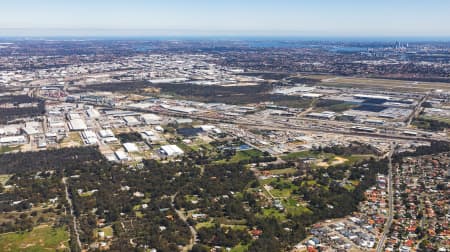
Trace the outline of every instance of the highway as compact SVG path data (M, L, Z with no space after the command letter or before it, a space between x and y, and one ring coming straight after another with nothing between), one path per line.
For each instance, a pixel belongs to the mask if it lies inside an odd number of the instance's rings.
M392 170L392 156L394 153L397 145L391 144L391 150L387 156L389 162L388 163L388 217L384 227L384 229L376 248L376 252L381 252L383 249L385 245L388 233L392 224L393 216L393 200L394 202L393 193L393 184L392 179L393 181Z
M418 116L421 110L422 106L423 103L428 99L429 95L429 93L427 93L418 103L415 107L413 111L408 118L406 122L406 125L407 127L410 126L411 123L414 118Z
M330 133L346 135L353 135L377 138L382 138L417 141L423 141L427 142L434 141L446 141L450 142L450 139L435 136L431 137L409 136L402 134L403 129L393 128L391 130L394 134L375 132L359 132L350 130L351 126L358 125L353 123L347 123L321 120L305 118L301 118L302 122L296 123L285 122L280 122L280 120L269 118L263 120L256 118L247 118L243 117L237 118L218 118L210 116L194 114L190 114L161 110L133 108L123 106L121 107L114 107L117 109L140 112L158 114L168 116L188 118L195 120L201 120L205 122L231 124L258 129L264 129L277 131L281 130L326 133ZM317 126L312 126L309 123L321 124Z
M406 128L387 128L373 127L378 131L372 132L352 131L351 126L366 126L354 123L314 119L305 117L299 118L282 118L275 116L268 117L263 119L253 115L247 115L235 118L219 118L214 116L202 114L191 114L172 111L147 108L146 109L138 108L134 108L127 106L117 106L113 107L96 105L98 107L102 107L108 109L115 109L139 112L144 113L152 113L167 116L187 118L195 120L201 120L205 122L216 123L233 124L238 126L251 127L257 129L296 131L323 133L332 133L337 134L363 136L375 138L381 138L416 141L423 141L427 142L434 141L445 141L450 142L450 139L439 136L422 137L420 136L409 136L402 134ZM414 114L420 111L421 104L426 100L427 96L424 96L417 106ZM39 92L35 91L33 95L37 96ZM384 129L385 133L379 132ZM44 99L55 100L49 98Z

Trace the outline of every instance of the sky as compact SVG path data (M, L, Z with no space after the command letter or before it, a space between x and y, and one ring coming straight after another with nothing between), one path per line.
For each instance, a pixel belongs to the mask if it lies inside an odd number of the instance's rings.
M277 36L372 37L450 37L450 1L446 0L0 0L0 36Z

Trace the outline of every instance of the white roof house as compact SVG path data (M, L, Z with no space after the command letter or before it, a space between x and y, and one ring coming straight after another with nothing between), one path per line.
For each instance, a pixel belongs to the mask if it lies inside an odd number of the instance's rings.
M177 146L175 145L163 145L165 146L161 146L160 151L161 154L168 156L176 156L183 155L184 153L184 151Z

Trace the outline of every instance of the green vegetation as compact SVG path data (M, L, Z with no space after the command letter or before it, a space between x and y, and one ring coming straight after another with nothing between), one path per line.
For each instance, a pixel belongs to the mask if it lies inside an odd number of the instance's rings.
M276 209L272 208L266 208L262 210L262 215L259 215L266 218L273 217L277 219L278 221L282 221L286 220L286 215L282 212Z
M434 131L441 131L445 129L449 129L450 127L450 119L431 117L426 117L422 116L417 118L416 118L412 121L412 125L413 125L421 129L429 130Z
M10 121L20 118L30 117L34 117L39 116L45 113L45 104L44 100L32 97L25 95L16 95L18 96L10 95L5 95L0 97L0 105L6 104L14 104L14 106L6 108L2 106L0 106L0 124L5 124ZM21 104L33 104L35 105L23 107L19 106Z
M282 201L287 213L293 216L304 216L313 214L313 212L307 207L299 203L299 201L292 198L288 199L286 199Z
M3 251L19 252L20 251L34 251L38 252L43 251L67 251L69 246L68 247L69 234L64 227L59 228L55 228L43 225L33 229L33 230L29 232L17 233L11 233L0 235L0 250Z
M282 169L278 169L270 170L270 174L277 175L282 175L286 174L291 175L298 171L296 168L286 168Z
M27 153L0 155L0 162L4 174L10 174L9 170L15 168L18 176L12 176L7 184L17 184L17 193L3 192L4 196L12 201L26 199L22 205L12 206L7 202L0 204L0 210L6 212L22 212L12 219L23 223L11 223L11 229L2 231L31 230L41 223L61 222L70 223L62 215L66 202L61 200L44 214L39 210L33 215L33 209L48 203L53 198L64 199L65 187L61 181L64 176L71 197L75 215L80 223L80 239L83 244L90 244L99 240L94 234L99 230L98 223L102 223L107 227L102 229L107 237L112 233L115 239L109 240L112 251L129 251L133 249L129 242L130 238L141 247L148 246L163 251L176 251L188 244L191 237L189 225L197 228L199 241L196 248L228 247L238 251L246 250L251 251L282 251L305 238L307 228L317 221L349 215L363 198L364 191L375 183L377 173L386 173L386 160L363 159L373 154L367 154L370 149L355 144L350 147L335 147L328 149L298 152L284 156L289 162L274 162L274 157L255 149L236 151L243 143L236 139L209 142L210 149L190 150L176 161L172 160L157 161L144 159L141 168L130 168L121 164L108 162L101 156L96 148L79 148ZM314 167L303 159L313 157L330 166L326 168ZM277 176L266 179L255 177L256 169L262 170L266 169ZM86 192L98 189L96 193L84 198L78 194L79 188ZM354 150L361 153L354 156L347 154ZM191 217L185 221L180 211ZM260 239L253 240L248 230ZM255 163L254 169L249 169L248 163ZM438 150L445 149L449 146L439 145ZM194 220L192 213L200 214ZM38 223L40 217L47 219ZM149 205L143 209L142 203Z
M320 110L324 110L338 112L343 112L350 109L357 107L359 105L352 103L340 101L330 100L320 100L316 103L316 107L320 109Z
M264 153L256 149L251 149L249 150L237 151L231 150L233 151L229 151L224 154L224 159L219 159L221 160L216 161L216 163L243 163L256 162L264 160L264 158L272 158L264 155ZM262 160L259 159L262 158Z
M263 155L264 154L260 151L255 149L250 149L252 150L237 151L235 156L232 157L231 162L239 162L245 160L249 160L253 157L259 157Z
M2 174L4 175L0 175L0 183L1 185L5 185L8 180L13 176L8 174Z
M317 99L305 98L296 97L297 98L295 99L277 99L273 101L274 104L280 106L288 107L293 108L301 108L303 109L308 108L314 106L315 103ZM295 96L293 96L291 97L295 97Z
M105 236L105 237L112 236L113 236L113 228L111 226L108 226L104 227L98 230L99 231L100 231L104 232Z
M0 154L11 152L16 150L20 150L20 146L0 146Z
M248 251L248 249L250 245L250 244L245 245L239 244L238 245L232 248L230 252L244 252Z
M215 223L212 221L209 221L205 222L200 222L195 225L195 227L197 230L203 228L211 228L215 226Z
M139 133L135 132L131 132L129 133L121 133L117 135L118 139L123 143L132 142L138 142L143 140L141 135Z
M322 153L316 151L312 151L308 150L307 151L293 152L280 157L284 160L286 161L294 159L303 158L318 158Z

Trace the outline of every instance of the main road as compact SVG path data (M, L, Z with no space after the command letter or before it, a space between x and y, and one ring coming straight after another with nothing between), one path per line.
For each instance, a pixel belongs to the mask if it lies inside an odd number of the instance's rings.
M413 119L418 116L421 110L423 102L427 101L427 100L429 96L429 92L424 96L422 98L415 107L412 112L408 117L406 121L406 124L407 128L411 124Z
M398 128L390 127L391 133L387 133L378 132L379 128L375 127L378 131L372 132L351 131L352 126L365 126L360 124L334 121L325 121L317 119L313 119L305 117L299 118L300 121L296 122L280 121L280 118L266 118L265 120L261 120L261 118L243 117L233 118L220 118L204 114L190 114L164 110L158 110L147 108L134 108L127 106L117 106L95 105L98 107L102 107L110 109L116 109L132 111L144 113L152 113L169 116L188 118L196 120L201 120L206 122L231 124L262 129L277 130L300 131L324 133L330 133L346 135L355 135L376 138L383 138L430 142L431 141L445 141L450 142L450 139L439 136L427 136L423 137L417 136L408 136L403 134L403 128ZM416 106L415 111L420 111L421 104L425 101L427 96L425 96L419 103L420 105ZM36 89L33 95L40 96ZM52 100L60 100L46 97L45 99ZM318 124L314 126L311 124Z
M391 227L393 218L393 203L394 199L393 194L393 190L392 161L392 156L395 152L396 146L395 144L391 143L391 149L388 155L387 154L388 162L388 217L386 222L384 228L383 232L377 245L376 251L381 252L383 249L385 245L387 236Z

